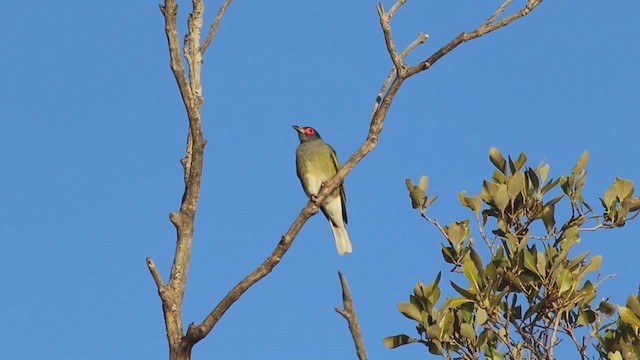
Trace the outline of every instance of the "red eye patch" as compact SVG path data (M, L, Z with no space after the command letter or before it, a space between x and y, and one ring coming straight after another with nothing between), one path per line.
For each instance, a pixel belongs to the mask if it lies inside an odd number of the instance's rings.
M309 135L313 135L317 133L316 132L313 128L309 127L308 127L304 128L304 130L305 134Z

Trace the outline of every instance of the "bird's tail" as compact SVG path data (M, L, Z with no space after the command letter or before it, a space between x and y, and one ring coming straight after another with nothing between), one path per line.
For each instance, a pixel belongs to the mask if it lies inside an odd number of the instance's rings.
M352 253L352 245L348 234L345 226L339 226L335 225L330 222L338 253L342 255L345 253Z

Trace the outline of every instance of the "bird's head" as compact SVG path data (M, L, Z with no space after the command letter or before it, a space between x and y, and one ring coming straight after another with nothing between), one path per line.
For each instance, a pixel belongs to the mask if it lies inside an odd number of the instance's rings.
M300 141L303 142L311 140L320 139L320 135L319 134L314 128L310 127L303 127L295 125L293 125L293 128L297 131L298 135Z

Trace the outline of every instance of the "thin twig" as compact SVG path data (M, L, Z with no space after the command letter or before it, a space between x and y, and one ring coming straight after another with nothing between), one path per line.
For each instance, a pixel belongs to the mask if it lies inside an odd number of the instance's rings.
M486 21L480 26L482 27L486 27L492 24L500 15L512 2L512 0L506 0Z
M395 66L389 73L379 91L375 101L372 113L372 117L377 110L383 97L383 96L396 73L397 73ZM417 38L402 51L400 57L404 59L414 49L418 46L426 42L429 37L428 34L419 33Z
M551 340L548 345L546 357L548 359L554 359L553 354L557 339L557 333L559 328L559 324L562 317L560 314L556 314L556 318L554 319L553 326L553 330ZM564 315L565 310L561 310Z
M367 358L366 351L359 322L357 316L353 303L349 287L346 279L342 272L338 271L342 289L343 299L343 308L336 307L335 311L339 313L347 320L356 350L358 356L360 360L366 360Z
M617 276L617 274L609 274L603 277L603 278L599 280L595 283L594 288L598 288L601 285L606 281L611 278L613 278Z
M148 257L147 256L146 260L148 268L150 271L156 285L159 290L163 288L164 286L162 278L152 258Z
M395 68L398 77L402 78L406 78L405 71L406 66L403 62L403 59L397 51L392 35L390 24L390 20L395 13L407 0L398 0L392 7L389 12L385 12L382 3L378 3L377 8L381 27L383 31L385 42L390 56Z
M424 213L421 213L421 216L426 220L436 226L446 239L449 240L449 236L448 235L443 228L436 219L434 219L428 216Z
M490 251L492 256L492 258L496 255L495 250L495 241L492 242L486 234L484 230L484 225L481 224L481 221L479 215L474 212L475 217L478 227L480 233L483 239Z
M204 54L216 35L221 21L226 11L232 0L225 0L225 2L221 5L208 33L205 40L200 48L200 52L203 56Z
M501 20L486 26L481 26L470 32L463 32L447 44L434 53L432 56L416 65L406 69L406 76L409 77L428 69L436 62L461 44L468 41L478 38L507 25L529 14L535 8L542 3L542 0L529 0L529 2L518 11L515 13Z

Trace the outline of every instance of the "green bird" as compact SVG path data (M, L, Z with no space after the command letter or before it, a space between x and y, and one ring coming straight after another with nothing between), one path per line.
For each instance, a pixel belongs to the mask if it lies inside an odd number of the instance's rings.
M297 175L307 196L314 201L323 183L333 177L337 172L340 166L337 156L333 148L322 140L317 131L311 127L301 127L294 124L293 128L297 131L300 143L296 151L296 163ZM352 245L346 229L347 220L346 205L346 197L343 183L325 199L320 208L330 223L338 253L341 255L352 252Z

